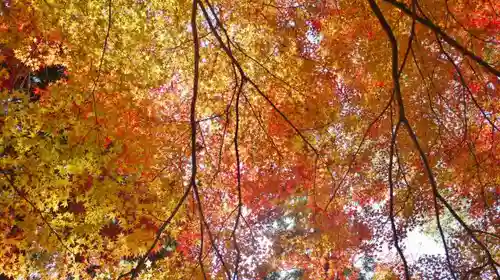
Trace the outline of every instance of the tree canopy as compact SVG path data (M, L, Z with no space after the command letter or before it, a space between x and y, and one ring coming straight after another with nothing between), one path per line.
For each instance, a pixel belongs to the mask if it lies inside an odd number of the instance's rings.
M11 279L500 279L500 2L487 0L241 0L98 0L1 0L0 5L0 274ZM435 240L437 254L424 251L416 258L409 253L423 237Z

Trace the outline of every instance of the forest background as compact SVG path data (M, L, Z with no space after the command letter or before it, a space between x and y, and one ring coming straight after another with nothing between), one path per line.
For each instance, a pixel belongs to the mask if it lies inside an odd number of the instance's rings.
M0 5L0 169L0 271L6 279L499 279L500 170L500 70L500 2L487 0L301 0L297 1L169 0L1 0ZM408 255L420 239L432 239L436 248L425 249L416 259Z

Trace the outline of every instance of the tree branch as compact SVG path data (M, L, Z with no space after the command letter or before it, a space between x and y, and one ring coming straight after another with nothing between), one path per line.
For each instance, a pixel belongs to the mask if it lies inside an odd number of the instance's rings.
M495 68L478 56L459 43L431 21L427 18L423 18L417 15L416 18L417 21L426 26L445 40L449 44L455 48L459 51L464 55L470 58L475 61L486 69L495 76L500 77L500 71ZM412 16L412 11L403 3L393 0L383 0L389 3L407 15Z
M404 106L401 94L399 79L400 74L398 62L398 50L397 41L393 33L391 28L385 19L380 9L374 0L368 0L371 8L387 35L391 45L392 55L392 75L394 86L394 95L399 107L399 119L393 133L391 128L392 138L391 140L389 166L390 206L390 216L395 246L403 263L405 276L405 279L410 279L410 274L408 265L401 248L398 243L397 233L394 220L393 211L393 192L392 169L394 149L397 133L402 122L406 121Z

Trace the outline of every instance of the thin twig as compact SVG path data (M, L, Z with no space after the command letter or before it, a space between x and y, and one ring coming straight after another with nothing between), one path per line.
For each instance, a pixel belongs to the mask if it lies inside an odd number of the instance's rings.
M460 83L461 83L463 87L467 92L474 104L480 111L483 116L492 127L496 130L500 132L500 129L496 125L488 116L484 110L477 101L469 87L466 82L460 69L453 60L451 56L449 54L444 48L438 36L436 34L436 39L441 50L445 55L446 56L448 61L452 64L459 77Z
M398 130L402 122L406 120L404 107L399 80L400 74L398 62L398 50L397 41L390 27L380 9L374 0L369 0L370 6L387 36L390 42L392 55L392 76L394 87L394 96L399 109L399 118L393 133L391 128L392 137L391 142L391 151L390 155L389 172L390 200L392 200L393 191L392 172L392 166L394 151L394 147ZM409 267L402 251L398 243L397 234L394 221L393 212L393 203L391 203L390 214L392 229L396 248L403 263L405 276L405 279L410 279Z
M37 214L41 217L42 221L46 224L49 229L56 237L61 244L70 254L74 255L73 251L65 244L62 238L56 230L55 232L55 230L44 216L41 210L25 195L23 193L14 183L14 179L12 177L8 177L6 173L2 173L10 185L18 195L30 205Z
M108 24L105 39L103 45L101 56L96 78L94 80L91 92L92 99L93 103L93 107L95 122L96 126L99 125L97 115L96 100L95 93L97 86L97 84L100 78L104 61L104 57L107 49L110 32L112 24L112 1L108 0Z

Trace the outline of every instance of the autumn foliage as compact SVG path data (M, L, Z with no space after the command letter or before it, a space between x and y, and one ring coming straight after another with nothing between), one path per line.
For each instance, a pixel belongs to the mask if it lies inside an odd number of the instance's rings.
M22 279L500 279L500 91L500 5L498 1L462 0L267 1L195 0L191 1L91 0L0 0L0 278ZM435 248L417 248L416 235L433 240Z

